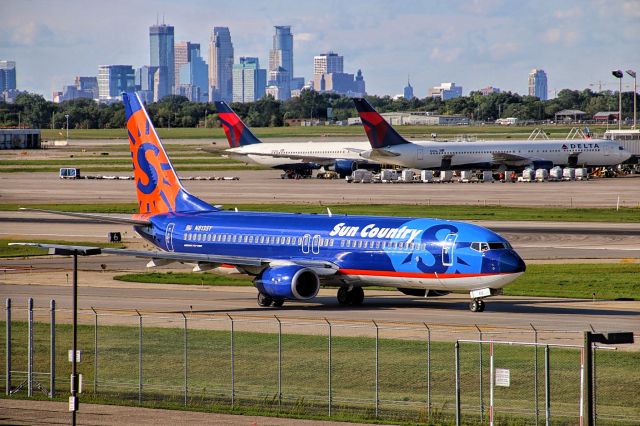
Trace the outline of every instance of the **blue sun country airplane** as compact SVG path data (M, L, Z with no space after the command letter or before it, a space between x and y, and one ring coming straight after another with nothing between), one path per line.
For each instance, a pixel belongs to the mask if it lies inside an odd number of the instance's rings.
M362 287L372 285L393 287L410 296L435 296L453 292L465 292L471 295L470 309L475 312L484 310L483 298L499 293L501 288L525 272L525 264L504 238L488 229L468 223L424 218L332 215L223 211L188 193L181 184L140 99L136 93L123 94L139 210L132 218L118 218L104 215L45 211L101 221L132 224L140 235L161 250L143 251L123 249L102 249L103 253L137 256L151 259L148 266L157 266L177 262L195 265L194 272L232 266L240 272L253 275L260 306L282 306L285 300L309 300L316 296L321 285L338 286L338 303L345 305L360 305L365 297ZM30 243L43 248L53 248L61 246L36 243Z

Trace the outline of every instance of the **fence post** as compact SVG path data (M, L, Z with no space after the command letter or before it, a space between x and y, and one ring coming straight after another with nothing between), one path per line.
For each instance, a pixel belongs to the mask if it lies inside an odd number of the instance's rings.
M549 358L549 346L545 344L545 426L551 426L551 395L550 373L549 369L550 365Z
M427 330L427 415L430 419L431 405L431 357L430 350L431 336L430 329L426 323L423 323Z
M233 410L235 403L235 368L234 345L234 321L232 317L227 313L230 320L230 344L231 366L231 405Z
M327 323L328 327L328 414L330 418L332 414L332 326L328 319L324 318Z
M278 404L280 408L282 404L282 326L281 321L275 314L274 316L278 323Z
M49 397L52 398L55 396L55 300L50 300L50 388Z
M483 341L483 335L481 329L474 323L475 328L478 330L479 336L479 388L480 410L481 415L480 420L482 423L484 416L483 393L483 344L482 339Z
M539 419L539 406L538 399L539 395L538 390L538 333L536 328L530 323L532 329L534 334L534 344L535 342L534 351L534 390L535 420L537 426Z
M375 417L378 418L379 416L379 328L376 322L373 319L372 321L376 329L375 348L375 408Z
M142 400L143 385L142 382L142 365L143 343L143 331L142 316L138 310L135 310L139 317L139 375L138 391L139 395L139 404L141 404Z
M11 355L11 325L11 299L7 297L6 302L6 384L5 391L6 395L11 395L11 367L12 369L11 360L12 362Z
M455 410L455 414L456 426L460 426L461 422L461 415L460 410L461 406L460 395L460 374L459 367L460 369L459 356L459 343L460 342L456 341L455 346L455 393L456 391L455 400L456 405Z
M187 406L188 392L188 327L187 318L183 311L182 314L184 321L184 405Z
M28 301L28 364L27 369L28 377L27 381L28 389L28 398L33 396L33 336L33 298L29 298Z
M94 368L93 387L93 391L95 395L97 392L98 370L98 315L95 309L92 306L91 309L94 313Z
M489 422L490 426L493 426L494 422L494 351L493 342L489 342L490 352L490 397L489 418Z

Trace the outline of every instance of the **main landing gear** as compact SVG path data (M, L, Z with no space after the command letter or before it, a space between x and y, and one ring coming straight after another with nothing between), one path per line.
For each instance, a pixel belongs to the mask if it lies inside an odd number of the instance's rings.
M362 287L353 287L350 289L347 287L339 287L337 294L337 299L340 305L361 305L364 300L364 292Z
M272 306L277 308L282 307L284 303L284 299L278 298L273 298L263 293L259 292L257 298L257 302L259 306L263 307L267 307Z
M472 312L483 312L485 308L485 304L483 300L481 299L474 299L469 303L469 307Z

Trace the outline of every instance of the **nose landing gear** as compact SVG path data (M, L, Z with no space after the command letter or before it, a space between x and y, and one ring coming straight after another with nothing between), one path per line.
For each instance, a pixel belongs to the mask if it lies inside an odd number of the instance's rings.
M483 300L481 299L473 299L469 304L469 309L473 312L483 312L485 308L485 304Z

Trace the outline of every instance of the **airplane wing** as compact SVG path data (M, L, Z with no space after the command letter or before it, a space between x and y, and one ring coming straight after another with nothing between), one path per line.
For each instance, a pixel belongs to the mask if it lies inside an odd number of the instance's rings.
M492 153L494 164L499 164L521 166L530 164L536 161L545 161L545 159L537 157L529 157L515 154L511 153L497 152Z
M366 159L375 160L382 159L399 156L401 154L394 152L390 151L384 148L377 148L365 151L360 153L360 156Z
M149 226L152 222L141 219L127 218L110 215L105 215L90 213L69 212L40 209L30 208L19 208L20 211L28 211L62 215L87 219L96 222L111 223L133 225Z
M9 243L9 245L15 245L37 247L49 250L49 254L69 254L76 250L81 255L87 252L93 254L112 254L151 259L149 266L156 266L168 264L174 262L196 264L198 268L203 266L216 267L222 265L232 265L256 274L263 269L271 265L294 264L307 267L314 270L320 276L334 275L338 270L340 266L327 261L292 258L288 260L264 258L245 256L206 255L208 254L166 252L156 251L104 248L88 246L80 246L38 243Z

